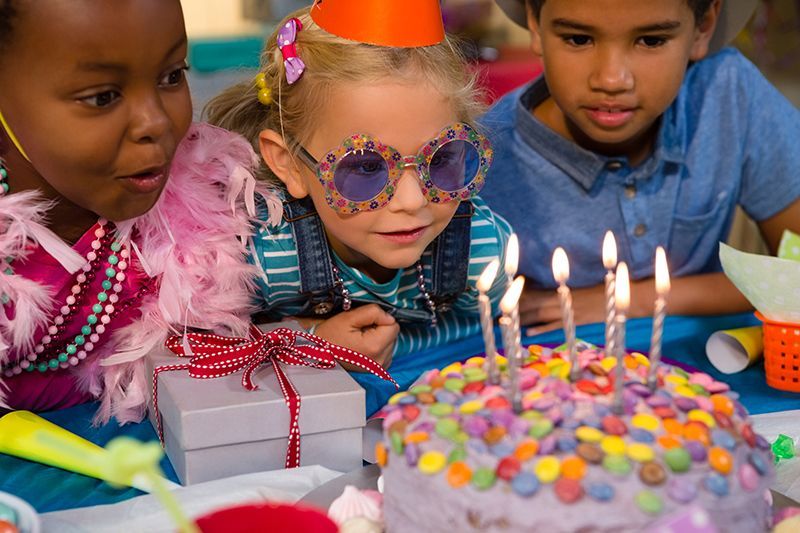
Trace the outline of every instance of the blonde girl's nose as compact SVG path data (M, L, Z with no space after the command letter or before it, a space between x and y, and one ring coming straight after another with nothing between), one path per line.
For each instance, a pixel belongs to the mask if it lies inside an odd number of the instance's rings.
M387 208L394 212L405 211L412 212L421 209L429 202L423 193L421 185L420 177L415 165L407 165L402 171L402 173L397 183L394 195Z

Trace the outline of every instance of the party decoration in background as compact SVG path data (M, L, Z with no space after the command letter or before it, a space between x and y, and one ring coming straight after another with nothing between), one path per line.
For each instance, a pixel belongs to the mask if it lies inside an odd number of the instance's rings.
M782 258L747 253L739 251L723 243L720 243L720 258L725 273L756 309L769 320L800 325L800 262Z
M152 492L153 487L151 476L132 476L121 479L104 467L108 453L105 449L46 420L28 411L13 411L0 418L0 453L6 454L104 480L119 485L130 486L146 492ZM180 486L164 478L159 478L160 483L171 489Z
M782 237L777 257L745 253L720 243L720 258L726 274L763 316L774 322L800 323L800 236L786 229ZM708 360L723 373L739 372L760 360L764 350L764 344L761 325L716 332L707 340L706 349Z

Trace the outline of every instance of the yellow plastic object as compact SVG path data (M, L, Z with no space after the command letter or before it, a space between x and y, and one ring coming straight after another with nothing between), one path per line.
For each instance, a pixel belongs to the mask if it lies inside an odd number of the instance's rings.
M146 492L152 492L152 483L144 477L124 480L114 478L102 467L106 464L107 450L28 411L13 411L0 418L0 452L9 455L63 469L120 485L133 487ZM163 482L170 488L179 486L172 482L162 478Z

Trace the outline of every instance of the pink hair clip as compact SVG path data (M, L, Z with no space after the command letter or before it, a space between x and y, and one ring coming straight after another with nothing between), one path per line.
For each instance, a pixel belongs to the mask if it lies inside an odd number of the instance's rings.
M297 56L296 43L297 34L303 27L301 21L296 18L292 18L284 24L278 32L277 43L283 57L287 81L290 85L296 82L302 75L305 68L305 63Z

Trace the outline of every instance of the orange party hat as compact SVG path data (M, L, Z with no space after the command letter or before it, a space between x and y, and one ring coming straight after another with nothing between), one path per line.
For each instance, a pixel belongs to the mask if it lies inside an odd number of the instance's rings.
M329 33L354 41L381 46L396 47L418 47L434 45L442 41L445 35L439 0L316 0L309 14L316 24Z

